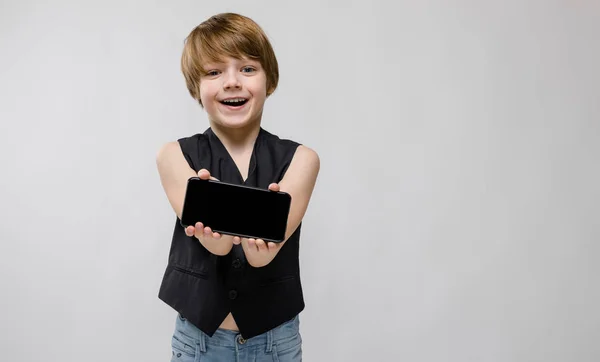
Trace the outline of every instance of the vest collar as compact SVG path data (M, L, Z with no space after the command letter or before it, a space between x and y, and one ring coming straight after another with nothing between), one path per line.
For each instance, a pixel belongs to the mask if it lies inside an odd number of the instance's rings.
M227 163L235 169L239 183L242 184L246 184L251 178L251 177L256 170L257 164L257 153L264 138L267 133L267 131L260 127L259 132L255 141L251 155L247 179L244 180L233 158L222 142L214 132L210 126L204 133L207 137L213 151L213 157L216 150L218 158Z

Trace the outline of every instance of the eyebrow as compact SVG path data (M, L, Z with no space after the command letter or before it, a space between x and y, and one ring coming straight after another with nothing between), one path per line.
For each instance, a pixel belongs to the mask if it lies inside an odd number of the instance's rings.
M227 62L223 60L221 61L216 61L206 62L202 67L205 71L209 70L211 68L221 66L227 63ZM255 66L260 66L261 64L259 60L250 58L245 58L243 59L236 59L235 61L239 63L244 64L250 63Z

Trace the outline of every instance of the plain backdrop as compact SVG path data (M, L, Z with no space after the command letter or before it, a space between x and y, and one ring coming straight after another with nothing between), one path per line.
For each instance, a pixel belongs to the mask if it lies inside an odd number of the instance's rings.
M167 260L175 218L160 184L154 159L161 144L206 130L207 116L188 94L178 65L184 38L198 24L218 12L234 11L254 18L270 37L280 63L281 84L266 105L262 127L283 138L292 138L316 150L321 158L321 173L303 225L301 268L307 306L300 319L305 361L391 361L590 362L600 360L600 284L598 280L600 249L600 5L593 1L188 1L2 1L0 6L0 361L168 361L176 313L156 297Z

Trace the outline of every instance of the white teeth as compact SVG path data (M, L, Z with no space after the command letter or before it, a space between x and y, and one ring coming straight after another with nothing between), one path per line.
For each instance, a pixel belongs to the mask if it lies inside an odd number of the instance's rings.
M246 100L247 99L241 98L237 98L233 99L229 99L222 101L227 103L242 102Z

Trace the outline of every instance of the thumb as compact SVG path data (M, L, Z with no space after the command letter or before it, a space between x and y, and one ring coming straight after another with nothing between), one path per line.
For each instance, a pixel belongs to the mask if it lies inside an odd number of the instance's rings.
M210 180L220 181L214 177L211 176L209 171L203 168L199 171L198 172L198 177L202 179L203 180L212 179Z
M210 173L209 171L205 169L201 169L197 174L198 174L198 177L204 180L211 178Z

